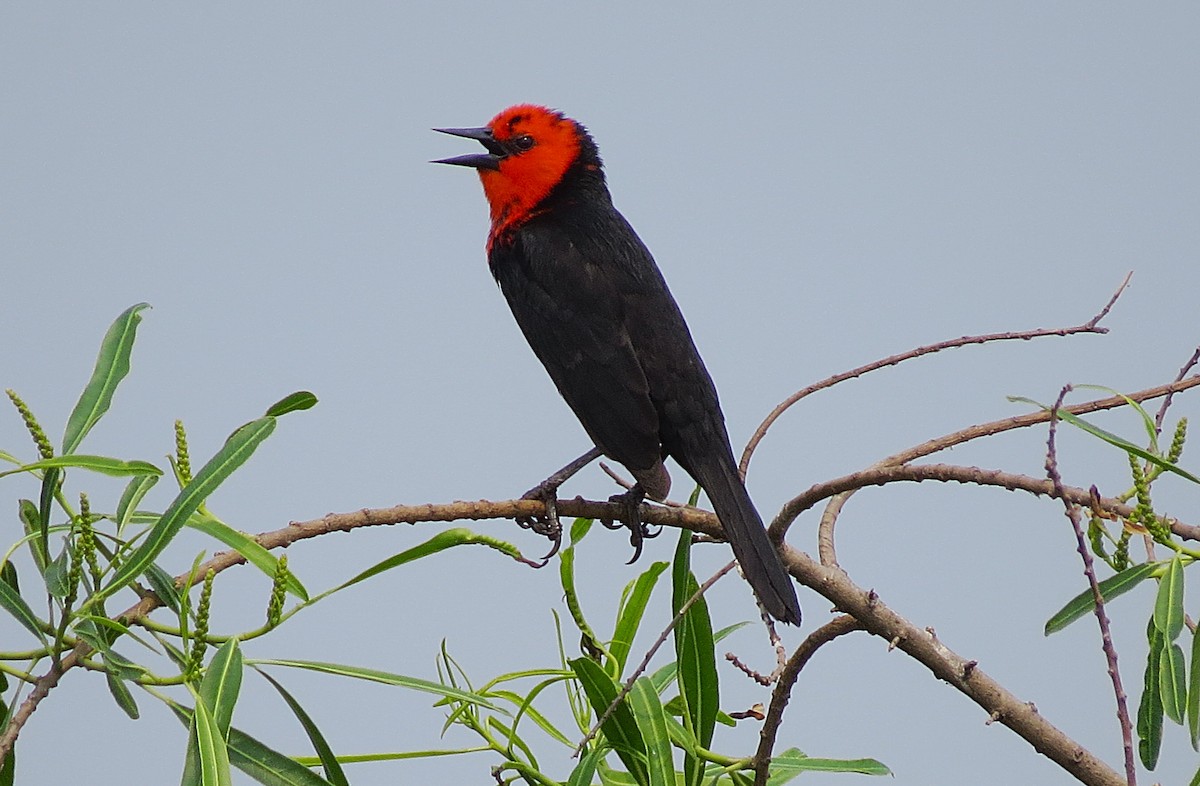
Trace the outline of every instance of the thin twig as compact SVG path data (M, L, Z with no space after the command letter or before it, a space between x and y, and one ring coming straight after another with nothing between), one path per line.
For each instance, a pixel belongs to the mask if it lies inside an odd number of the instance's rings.
M1049 411L1042 410L1022 415L972 426L922 443L876 462L871 469L905 464L919 458L977 439L1016 429L1025 428L1049 421ZM1112 396L1066 407L1062 410L1077 415L1127 406L1131 400L1138 403L1200 386L1200 374L1185 379L1136 392L1123 396ZM786 515L790 502L774 519L769 528L772 541L780 542L796 516ZM830 528L829 532L821 532L818 539L825 538L832 542L831 522L822 521L822 529Z
M578 757L584 748L595 736L632 689L637 679L648 667L650 661L667 639L686 613L719 579L731 571L737 565L737 561L731 561L700 585L697 591L682 604L679 610L648 650L641 661L628 678L617 695L572 752L572 757Z
M842 615L834 618L809 634L786 662L775 685L760 736L760 741L754 758L755 766L755 777L754 786L766 786L770 762L785 708L789 702L792 690L801 671L820 647L845 634L864 628L853 616Z
M1104 601L1095 572L1094 565L1084 532L1078 505L1066 498L1061 476L1057 466L1056 447L1056 430L1059 412L1066 396L1072 389L1072 385L1066 385L1061 390L1050 415L1045 466L1047 474L1055 490L1055 495L1064 501L1065 514L1071 523L1076 537L1077 549L1083 563L1084 571L1094 599L1094 612L1101 632L1103 649L1116 700L1117 712L1123 743L1127 786L1136 786L1136 766L1133 747L1132 728L1127 707L1127 699L1119 672L1117 654L1114 646Z
M1174 391L1166 396L1160 406L1155 418L1155 422L1156 432L1161 433L1167 412L1173 400ZM1200 361L1200 347L1198 347L1191 356L1180 369L1175 380L1177 382L1183 380L1191 369L1195 367Z
M962 337L919 347L899 354L893 355L835 375L800 390L788 397L773 409L753 433L742 454L739 464L740 474L745 477L753 454L771 426L792 406L807 396L853 378L912 359L944 350L963 346L1010 340L1029 340L1034 338L1050 336L1065 336L1082 333L1106 334L1107 328L1099 327L1098 323L1105 317L1128 285L1133 272L1130 272L1102 309L1088 321L1074 327L996 333Z

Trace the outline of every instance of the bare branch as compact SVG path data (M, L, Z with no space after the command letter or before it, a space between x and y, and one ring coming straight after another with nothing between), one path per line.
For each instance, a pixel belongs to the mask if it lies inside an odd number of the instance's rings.
M1049 722L1029 703L1021 701L983 671L975 661L966 659L951 650L928 631L917 627L884 604L877 594L856 585L843 570L823 566L801 551L785 546L782 555L785 565L793 576L834 603L838 610L854 617L867 631L900 649L926 667L933 675L961 692L981 707L987 715L1016 733L1078 780L1090 786L1126 786L1125 780L1106 764Z
M1094 599L1093 609L1102 635L1102 646L1115 695L1117 714L1123 742L1127 786L1136 786L1136 763L1133 750L1132 729L1127 706L1127 699L1119 672L1117 654L1114 647L1104 601L1095 572L1094 565L1084 532L1078 504L1066 498L1061 476L1057 467L1056 438L1058 415L1065 397L1073 388L1070 384L1062 388L1051 412L1045 466L1050 481L1053 485L1055 495L1064 502L1065 514L1071 523L1076 537L1077 549L1083 563L1085 575ZM1093 501L1099 496L1093 485L1090 495Z
M792 406L807 396L840 383L901 362L948 349L971 345L1010 340L1029 340L1034 338L1050 336L1065 336L1082 333L1106 334L1107 328L1099 327L1098 323L1105 317L1128 285L1133 272L1130 272L1103 308L1087 322L1072 327L996 333L962 337L919 347L899 354L893 355L835 375L797 391L774 408L753 433L740 459L739 468L741 475L745 478L752 455L770 427Z
M755 786L766 786L770 761L785 709L791 697L792 690L801 671L820 647L845 634L864 628L853 616L841 615L829 621L808 635L786 662L780 673L772 694L763 727L760 732L760 742L754 758L755 766Z

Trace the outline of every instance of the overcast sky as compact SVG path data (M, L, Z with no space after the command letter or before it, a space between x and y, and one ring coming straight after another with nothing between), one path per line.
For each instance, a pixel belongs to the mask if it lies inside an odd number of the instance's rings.
M253 533L331 512L402 503L514 497L590 445L523 341L485 266L486 205L474 174L426 162L473 150L430 127L481 125L507 104L534 101L561 109L590 127L603 153L615 201L658 258L719 388L734 444L741 446L771 406L801 386L880 357L961 334L1073 325L1090 318L1132 269L1133 284L1107 321L1111 334L967 348L882 371L806 400L781 421L756 455L748 485L765 516L799 491L941 433L1024 411L1007 394L1052 401L1063 383L1096 383L1130 391L1169 381L1200 341L1200 46L1200 7L1191 3L797 3L770 9L730 3L436 3L27 4L0 5L0 301L6 338L0 344L0 386L18 389L56 437L89 374L103 330L128 305L148 301L130 376L84 450L165 463L174 418L186 421L197 462L214 452L229 432L293 389L314 390L321 405L281 420L277 433L209 503L231 525ZM854 579L1036 706L1050 721L1120 769L1119 733L1093 621L1045 640L1044 619L1084 585L1062 506L987 489L923 486L864 491L847 507L840 529L840 560ZM325 659L431 678L442 639L479 684L503 670L556 663L551 609L561 608L557 579L479 549L446 553L338 595L245 649L253 656ZM780 741L813 755L880 758L899 784L1072 783L1063 772L886 643L860 633L819 654L801 678ZM47 786L79 779L85 750L89 783L154 782L178 779L186 737L169 713L147 696L136 724L119 713L97 675L72 673L39 709L19 741L20 783ZM474 745L457 730L438 740L443 714L425 696L294 673L280 673L342 753ZM324 538L291 548L292 565L311 590L321 590L437 531L427 524ZM580 558L591 622L607 627L621 585L670 552L673 536L652 542L634 567L621 533L594 532ZM351 767L354 784L488 783L492 759L481 757ZM270 689L250 677L234 723L285 751L305 752L303 735ZM1127 483L1123 457L1079 434L1063 434L1065 481L1117 494ZM1046 433L1041 429L955 450L945 460L1040 475ZM243 567L217 579L217 629L258 625L269 585ZM1139 695L1150 586L1113 605L1125 685ZM1184 783L1198 764L1180 729L1169 727L1157 781ZM726 579L710 600L718 626L755 616L747 590ZM1164 479L1155 498L1165 511L1197 523L1199 489ZM766 693L721 664L728 709L768 699ZM768 670L772 655L753 626L726 647ZM545 544L503 521L471 525L539 555ZM18 417L0 414L0 449L33 456ZM176 572L216 544L191 534L162 563ZM115 505L121 483L73 475L100 510ZM829 602L804 590L805 630L786 633L790 646L829 616ZM718 750L750 753L758 734L752 723L718 737ZM592 467L563 492L606 497L612 484ZM815 550L815 513L792 529L793 546ZM3 505L35 493L29 480L3 479ZM1139 421L1128 413L1097 420L1136 439ZM696 558L710 572L729 558L724 547L706 547ZM556 749L542 763L563 779L572 763ZM5 650L28 646L17 627L5 623ZM806 783L862 782L862 776L812 776ZM1196 395L1187 394L1173 413L1197 415ZM666 621L666 596L655 600L654 623Z

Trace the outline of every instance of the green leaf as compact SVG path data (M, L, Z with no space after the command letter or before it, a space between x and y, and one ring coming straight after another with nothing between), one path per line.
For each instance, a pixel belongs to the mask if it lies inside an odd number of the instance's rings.
M137 327L141 320L140 312L150 307L148 303L140 303L124 311L111 325L103 339L92 375L67 422L61 454L73 454L86 435L100 418L109 408L117 386L129 372L131 354Z
M598 761L603 757L603 751L599 745L593 743L581 757L579 762L569 776L566 786L591 786L596 770Z
M1190 673L1188 683L1188 692L1186 712L1190 739L1193 748L1200 750L1200 697L1200 632L1192 634Z
M135 513L139 503L149 491L158 481L159 475L148 474L133 477L129 482L123 492L117 507L114 519L118 538Z
M205 672L199 691L200 698L208 709L223 740L227 739L234 709L240 692L243 670L243 659L236 637L225 642L217 651Z
M317 397L309 391L297 391L285 397L267 409L265 416L270 417L278 417L291 412L310 409L318 403Z
M660 561L652 563L636 580L627 586L615 626L613 639L609 647L609 653L616 662L616 673L621 674L651 595L656 583L669 564Z
M640 677L635 682L628 699L631 708L645 745L650 786L675 786L675 772L673 766L670 740L667 731L665 714L657 693L648 678Z
M53 597L59 600L64 600L68 593L70 546L65 544L63 549L47 567L44 577L47 590Z
M203 701L196 701L193 718L195 723L198 759L200 764L200 783L204 786L232 786L229 758L226 741L214 717Z
M646 762L646 745L628 702L622 700L601 727L603 733L629 771L633 773L638 783L647 783L649 778ZM601 666L589 658L579 658L568 661L580 682L597 718L602 716L618 695L619 687Z
M91 603L118 591L143 572L156 558L181 529L190 516L229 475L248 460L255 450L274 430L276 422L273 418L262 418L238 429L194 477L192 483L182 489L151 530L142 544L122 564L108 584L92 595Z
M1059 418L1127 452L1137 456L1165 470L1178 475L1194 483L1200 484L1200 478L1190 473L1173 463L1133 443L1094 425L1068 412L1059 410Z
M22 625L36 636L44 645L48 646L48 642L43 632L43 624L18 592L6 581L0 581L0 605Z
M278 752L233 726L229 731L228 753L231 764L266 786L331 786L329 782L288 756ZM192 713L189 709L166 699L170 708L185 726L190 725Z
M315 723L308 714L290 693L276 680L264 671L257 670L279 693L303 727L319 757L327 779L335 786L350 786L337 758L331 748Z
M1161 568L1161 564L1148 562L1132 566L1100 582L1099 587L1102 597L1107 602L1127 592L1152 575ZM1049 635L1063 629L1076 620L1092 611L1095 605L1093 593L1090 587L1072 599L1050 618L1045 624L1044 635Z
M105 675L109 690L120 709L132 719L137 720L140 716L140 712L132 694L123 680L108 670Z
M1160 666L1163 656L1164 644L1162 634L1156 629L1152 618L1148 626L1148 637L1150 645L1144 677L1143 693L1137 712L1137 727L1139 756L1145 769L1152 771L1156 766L1161 748L1164 707L1160 690Z
M151 562L146 568L143 574L154 592L167 608L178 613L180 606L180 594L173 578L155 563Z
M288 659L258 659L247 661L248 665L273 665L301 669L371 681L433 694L443 697L467 702L493 710L501 710L482 695L450 686L412 677L369 669L330 663Z
M161 476L162 470L148 462L136 460L124 460L110 457L78 454L73 454L41 460L0 473L0 478L23 472L31 472L43 469L80 468L115 477L152 475Z
M1185 668L1183 652L1179 645L1175 643L1165 644L1160 662L1159 682L1164 712L1174 723L1182 724L1186 702Z
M1155 625L1164 636L1167 642L1172 642L1177 639L1184 626L1184 570L1181 556L1176 555L1168 564L1165 575L1160 579L1153 617Z
M691 606L677 625L674 632L680 690L686 709L686 724L702 748L711 747L719 705L719 688L714 640L710 617L705 599L701 596ZM691 531L682 530L676 549L672 575L673 581L672 611L677 614L686 602L698 592L699 584L690 568ZM684 761L685 785L699 786L704 776L704 761L695 755L687 754Z
M251 537L230 527L213 516L201 512L197 512L187 518L186 526L209 535L235 550L266 575L273 578L277 570L278 559ZM296 576L289 571L285 585L288 592L306 602L309 597L306 589Z
M481 536L466 528L454 528L437 534L423 543L392 556L361 572L329 592L323 593L322 597L352 586L382 573L386 571L459 545L469 545L481 542Z
M31 555L40 574L45 575L50 559L44 548L40 533L41 528L39 511L37 507L32 501L25 499L19 499L19 518L22 523L25 535L29 538Z
M892 774L889 768L877 760L869 758L857 759L833 759L808 757L797 749L791 748L775 756L771 761L768 782L769 786L780 786L805 771L822 772L854 773L879 776Z

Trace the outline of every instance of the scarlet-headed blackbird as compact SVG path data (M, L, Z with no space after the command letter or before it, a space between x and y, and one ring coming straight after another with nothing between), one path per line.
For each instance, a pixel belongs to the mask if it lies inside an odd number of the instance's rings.
M477 169L490 207L491 228L487 241L488 263L526 339L599 450L627 468L637 482L634 493L664 500L671 484L662 459L671 456L705 489L744 573L763 606L775 619L799 625L801 613L793 584L774 549L737 470L715 387L695 346L684 319L649 251L612 203L596 145L584 126L560 113L537 105L516 105L501 112L484 127L435 130L480 141L487 151L438 161Z

